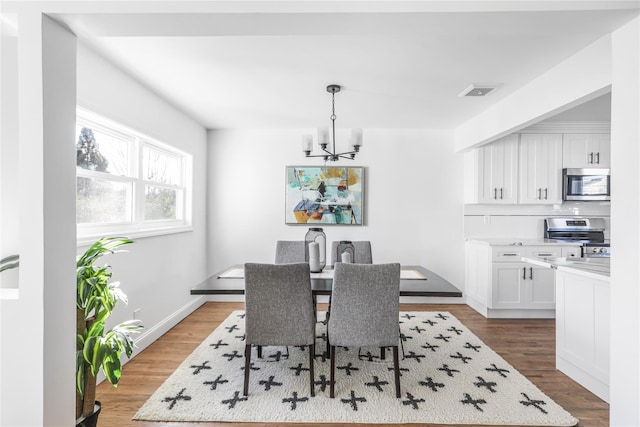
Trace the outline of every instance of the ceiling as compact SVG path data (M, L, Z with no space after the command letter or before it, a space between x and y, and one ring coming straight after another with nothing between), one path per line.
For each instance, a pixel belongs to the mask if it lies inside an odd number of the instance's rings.
M159 13L60 14L55 17L68 25L82 41L208 128L312 128L329 125L332 96L325 90L328 84L342 84L343 90L336 95L336 125L340 127L453 129L512 93L525 84L638 14L638 2L607 2L603 1L559 2L573 6L567 10L547 10L543 7L531 8L532 1L482 2L451 2L475 4L473 10L409 11L412 7L367 13L362 6L345 11L325 9L265 12ZM458 97L459 93L473 83L499 84L499 88L487 97ZM600 100L595 112L587 109L592 114L608 114L608 104ZM627 8L615 9L619 3ZM497 9L496 4L509 5Z

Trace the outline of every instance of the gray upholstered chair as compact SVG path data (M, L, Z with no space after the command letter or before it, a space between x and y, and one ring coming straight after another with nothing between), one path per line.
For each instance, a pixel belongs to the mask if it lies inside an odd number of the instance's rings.
M354 258L353 263L366 264L372 264L372 253L370 241L351 241L354 248ZM340 262L338 250L339 241L333 241L331 248L331 264L334 265L338 262ZM331 314L331 296L330 296L326 313L326 318L325 322L327 322ZM329 344L327 341L326 352L326 356L329 357Z
M248 395L248 387L250 372L251 346L256 345L259 349L263 346L309 346L310 390L311 396L314 396L315 319L311 290L309 265L305 263L284 264L280 265L247 263L244 267L245 279L245 350L244 395Z
M330 397L334 398L336 346L345 347L393 347L393 351L396 397L400 398L400 380L398 347L400 338L399 333L399 307L400 267L399 263L373 265L336 263L335 267L332 291L332 312L328 322L327 333L330 344Z
M351 241L354 247L354 258L353 263L366 264L372 264L372 254L371 245L370 241ZM335 265L336 263L342 261L337 257L339 256L337 252L339 243L341 243L337 241L333 241L331 249L331 264Z
M305 241L286 241L278 240L276 244L275 264L300 263L305 262Z

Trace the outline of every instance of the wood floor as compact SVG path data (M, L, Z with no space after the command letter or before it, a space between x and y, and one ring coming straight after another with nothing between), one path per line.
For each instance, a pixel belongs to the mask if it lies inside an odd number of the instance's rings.
M401 304L401 311L449 311L482 340L560 405L581 421L578 426L601 427L609 425L609 405L555 369L555 324L553 320L510 320L486 319L465 305L455 305ZM102 411L99 417L98 427L158 427L162 426L181 427L236 426L250 425L255 427L280 425L264 423L193 423L132 421L132 417L148 398L197 346L234 310L243 308L243 303L218 303L211 302L204 305L125 365L120 385L116 388L105 382L99 385L97 400L102 401ZM429 424L407 424L411 427L432 426ZM293 427L304 424L282 423L282 426ZM351 426L373 427L372 423ZM342 424L321 424L326 427L338 426ZM325 309L320 303L319 309Z

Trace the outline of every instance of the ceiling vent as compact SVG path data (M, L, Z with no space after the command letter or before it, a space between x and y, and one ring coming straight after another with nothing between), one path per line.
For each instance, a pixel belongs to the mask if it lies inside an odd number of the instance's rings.
M483 97L488 95L501 85L495 84L472 84L465 89L457 96L462 97Z

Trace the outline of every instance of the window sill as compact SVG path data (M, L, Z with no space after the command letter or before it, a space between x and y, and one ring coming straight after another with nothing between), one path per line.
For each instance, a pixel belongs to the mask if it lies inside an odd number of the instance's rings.
M188 232L193 232L193 226L189 225L185 225L183 226L176 226L141 230L131 231L125 231L109 233L110 236L124 236L134 240L144 238ZM103 232L102 234L84 235L77 238L77 245L80 246L89 245L101 238L106 236Z

